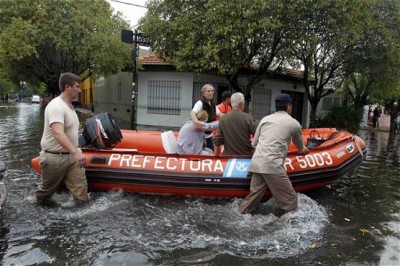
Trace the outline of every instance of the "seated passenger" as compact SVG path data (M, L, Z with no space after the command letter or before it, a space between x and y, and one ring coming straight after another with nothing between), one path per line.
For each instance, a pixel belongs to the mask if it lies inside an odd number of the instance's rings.
M232 110L230 113L223 115L220 119L217 134L214 143L217 146L224 145L222 155L252 155L254 151L254 147L252 146L250 141L251 135L254 135L257 125L251 115L243 112L245 107L245 99L243 93L238 92L231 95L231 102Z
M218 127L218 120L210 123L205 123L208 119L208 115L207 111L203 110L196 114L197 120L201 122L202 126L200 131L196 129L196 125L191 121L187 121L180 130L179 133L177 143L177 150L178 154L212 154L213 152L212 150L206 147L205 131L211 131Z

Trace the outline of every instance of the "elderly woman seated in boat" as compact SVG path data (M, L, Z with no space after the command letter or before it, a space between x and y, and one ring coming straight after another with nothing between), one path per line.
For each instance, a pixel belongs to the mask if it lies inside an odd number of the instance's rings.
M186 122L180 130L179 133L177 143L177 150L178 154L210 154L214 152L205 146L205 131L212 131L218 127L218 120L210 123L205 123L208 119L208 113L203 110L196 114L197 119L202 122L202 126L201 130L197 130L195 124L191 120Z

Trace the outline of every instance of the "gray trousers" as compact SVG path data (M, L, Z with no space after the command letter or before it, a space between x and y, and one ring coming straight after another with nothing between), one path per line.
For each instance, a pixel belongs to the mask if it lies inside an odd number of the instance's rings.
M287 212L294 210L298 207L297 195L287 175L266 174L258 173L253 173L251 178L250 193L247 197L243 200L238 209L240 213L246 213L250 211L257 206L264 197L268 189L270 190L278 205L281 209Z

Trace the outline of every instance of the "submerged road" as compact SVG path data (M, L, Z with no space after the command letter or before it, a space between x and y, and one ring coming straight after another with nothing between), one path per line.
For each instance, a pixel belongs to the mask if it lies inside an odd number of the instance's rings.
M122 191L102 192L91 192L91 203L81 208L71 208L71 196L62 190L53 197L61 206L50 208L36 206L34 196L39 177L30 167L30 160L39 153L43 122L43 110L42 106L25 103L18 103L13 105L0 105L0 158L6 165L5 183L9 191L8 199L0 213L0 264L7 265L227 265L399 265L400 219L400 182L399 171L400 139L399 135L390 136L387 132L362 130L359 135L367 142L368 154L360 167L331 186L305 194L299 194L299 210L278 218L269 212L274 203L273 199L263 203L257 215L240 215L235 210L242 199L213 199L129 194Z

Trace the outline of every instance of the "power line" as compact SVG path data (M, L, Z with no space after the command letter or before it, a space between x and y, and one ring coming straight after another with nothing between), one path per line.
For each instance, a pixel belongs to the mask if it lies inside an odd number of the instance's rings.
M116 0L110 0L110 1L119 3L123 4L130 5L143 8L147 8L146 6L135 4L122 1Z

